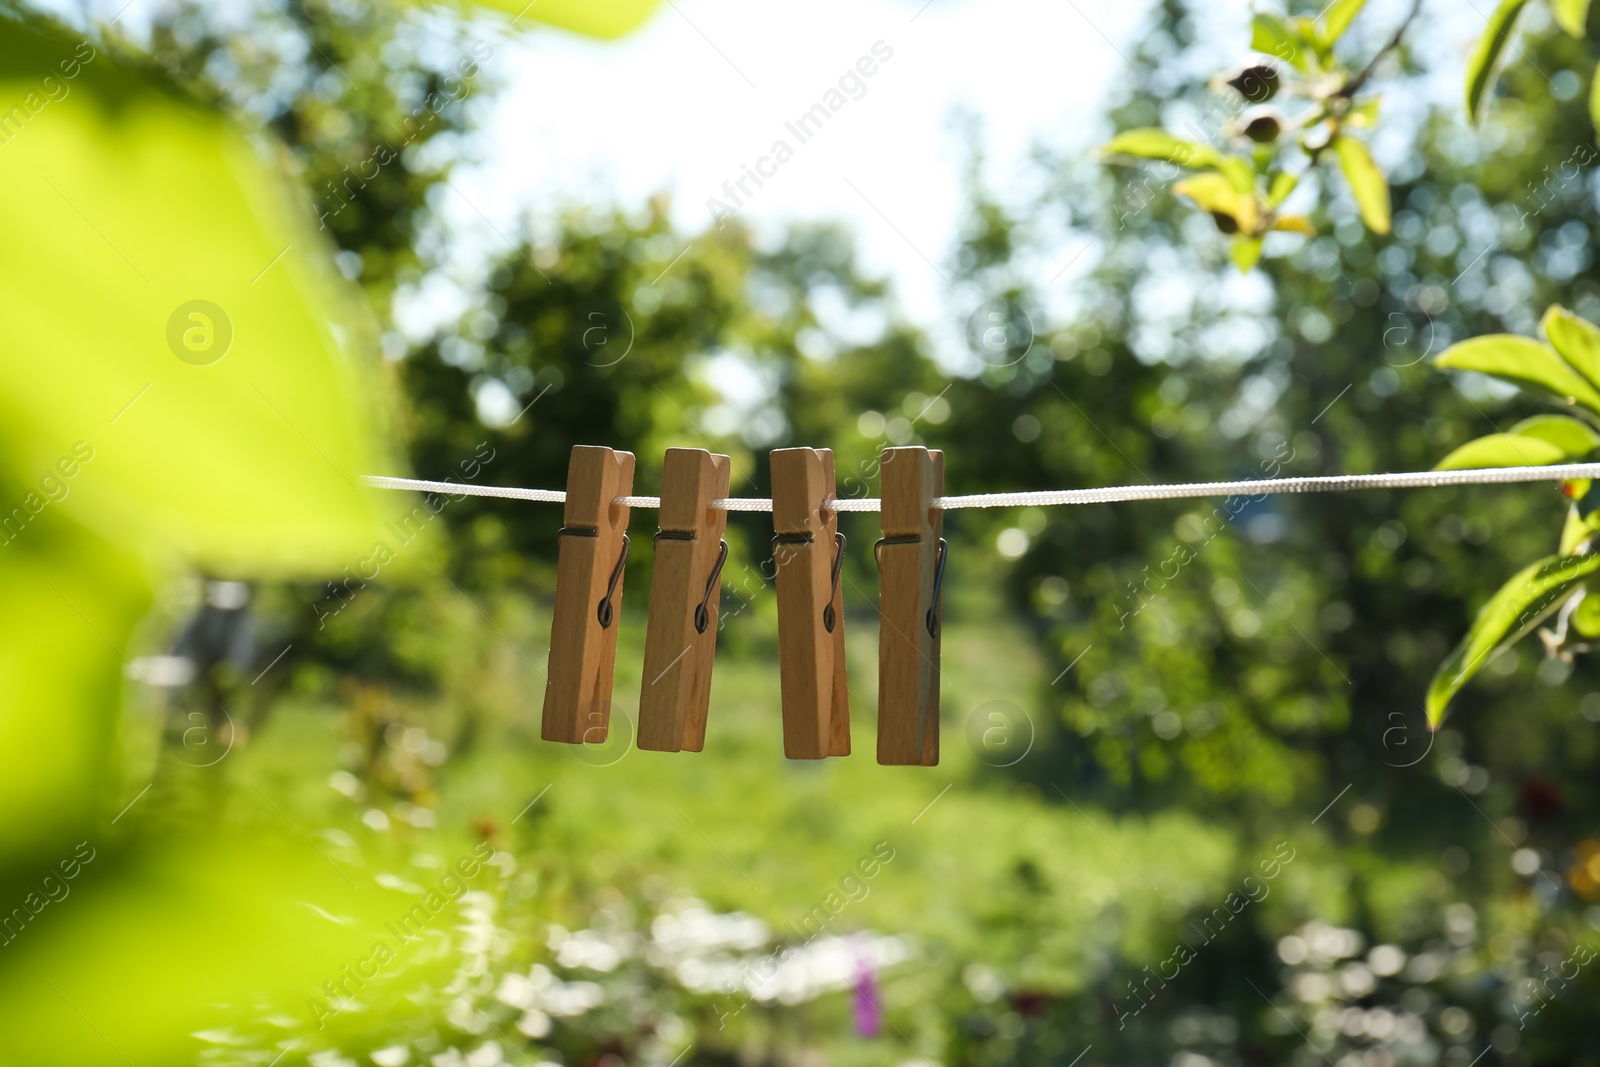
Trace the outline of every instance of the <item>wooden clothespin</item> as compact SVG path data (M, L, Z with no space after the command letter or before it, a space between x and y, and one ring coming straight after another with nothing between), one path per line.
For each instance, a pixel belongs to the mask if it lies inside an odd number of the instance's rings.
M614 503L616 498L631 494L635 462L633 454L598 446L577 446L571 451L559 548L557 582L542 721L542 739L575 744L605 742L608 734L623 578L629 543L626 531L630 508Z
M942 534L942 510L934 507L934 500L943 494L943 454L923 447L887 448L881 460L881 516L884 535L874 547L881 574L878 751L879 764L936 766L939 756L940 602L946 547Z
M835 494L833 457L829 449L791 448L772 451L771 464L781 690L785 755L791 759L814 759L850 753L850 738L841 593L838 587L846 539L837 530L837 514L824 506Z
M655 539L655 554L639 711L638 747L658 751L701 751L704 743L712 668L716 642L719 582L728 547L723 537L728 512L710 507L711 500L727 497L730 484L730 457L695 448L671 448L666 451L662 479L659 530Z

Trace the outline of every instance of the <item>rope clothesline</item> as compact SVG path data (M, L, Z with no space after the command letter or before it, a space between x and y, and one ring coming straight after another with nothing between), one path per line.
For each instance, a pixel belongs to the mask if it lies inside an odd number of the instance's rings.
M1134 485L1084 489L1008 492L938 497L932 503L941 510L1030 506L1051 506L1226 496L1334 492L1362 489L1425 488L1465 485L1524 483L1600 477L1600 462L1458 470L1259 479L1165 485ZM379 476L361 476L362 484L376 488L557 503L566 500L565 491L491 486ZM771 512L772 499L735 497L711 500L712 508L736 512ZM837 498L827 502L827 509L839 512L878 512L881 504L877 498ZM632 508L660 508L659 496L622 496L613 503Z

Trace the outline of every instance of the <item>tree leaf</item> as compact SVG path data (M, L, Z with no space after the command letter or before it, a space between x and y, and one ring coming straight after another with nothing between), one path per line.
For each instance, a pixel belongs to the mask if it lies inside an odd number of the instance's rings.
M1470 123L1480 122L1484 113L1486 100L1496 78L1496 67L1502 53L1510 42L1515 22L1527 0L1503 0L1491 16L1468 61L1466 72L1466 105Z
M1361 103L1353 106L1346 111L1343 121L1346 127L1359 129L1368 128L1376 125L1379 116L1381 96L1375 95Z
M1457 448L1436 465L1435 470L1453 470L1545 465L1560 462L1568 456L1558 445L1533 437L1523 437L1513 433L1498 433L1484 436Z
M1216 164L1217 168L1229 181L1236 191L1250 197L1253 201L1255 190L1255 167L1249 160L1236 156L1227 155L1221 157Z
M1174 183L1173 192L1191 200L1203 210L1233 219L1239 232L1248 234L1254 232L1257 216L1254 198L1240 193L1229 179L1216 172L1208 172Z
M1550 305L1541 322L1545 335L1556 352L1593 385L1600 389L1600 328L1557 305Z
M1593 411L1600 412L1600 393L1558 356L1552 348L1531 339L1515 335L1499 334L1471 338L1453 345L1435 358L1435 368L1475 371L1493 376L1525 388L1540 390L1566 402L1578 402Z
M1578 419L1562 415L1539 415L1522 421L1513 426L1508 433L1545 441L1561 449L1566 456L1573 459L1580 459L1600 447L1600 434L1588 424Z
M1387 180L1372 158L1365 144L1349 136L1337 136L1334 147L1341 169L1350 187L1364 221L1370 230L1378 234L1387 234L1390 228L1390 194Z
M1258 237L1249 236L1241 234L1235 237L1230 250L1230 255L1242 273L1247 273L1256 265L1260 258L1262 249L1262 240Z
M1345 32L1353 19L1361 12L1366 0L1334 0L1328 6L1322 18L1323 32L1323 40L1330 45L1337 41Z
M1295 215L1285 215L1274 218L1270 229L1277 231L1298 233L1308 238L1315 237L1315 229L1309 219L1303 216Z
M1274 209L1283 203L1298 185L1298 177L1286 171L1283 171L1274 176L1271 182L1268 197L1268 205Z
M1255 51L1275 57L1302 71L1308 70L1311 64L1312 56L1310 50L1288 26L1276 17L1266 14L1258 14L1253 17L1251 47Z
M1552 11L1557 22L1568 34L1575 38L1582 39L1586 36L1589 0L1551 0Z
M1222 157L1216 150L1208 146L1180 139L1164 130L1156 128L1141 128L1122 132L1100 148L1101 154L1120 155L1163 161L1190 168L1219 166Z
M1441 665L1430 684L1425 705L1428 722L1436 730L1452 697L1472 678L1495 650L1516 640L1554 608L1586 577L1600 568L1600 552L1580 556L1548 557L1523 569L1497 591L1481 611L1460 644Z
M8 248L0 276L6 311L0 326L0 463L33 484L81 441L95 456L60 507L106 537L197 560L214 571L335 569L369 552L391 502L357 486L358 475L394 469L386 450L374 327L352 285L333 270L331 251L277 165L226 120L178 93L161 73L122 61L46 23L0 18L0 95L37 101L40 84L61 84L68 92L8 136L0 179L0 226Z
M1597 66L1595 73L1592 77L1591 90L1589 101L1589 111L1592 124L1600 129L1600 66Z
M657 0L540 0L532 5L525 0L475 0L481 5L592 37L614 39L634 30L647 20L657 6Z
M148 606L150 593L140 566L127 555L68 520L50 503L0 549L0 693L0 808L10 815L0 830L0 870L64 846L104 814L113 783L112 756L117 735L117 710L129 667L124 658L132 632Z

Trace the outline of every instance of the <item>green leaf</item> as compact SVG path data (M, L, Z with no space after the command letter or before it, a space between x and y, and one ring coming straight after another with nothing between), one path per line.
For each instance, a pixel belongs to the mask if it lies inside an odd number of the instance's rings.
M1578 419L1561 415L1539 415L1522 421L1511 427L1510 434L1539 439L1560 448L1565 456L1574 459L1582 458L1600 447L1600 434L1588 424Z
M1254 198L1238 191L1230 180L1218 172L1208 172L1174 183L1174 193L1188 198L1205 211L1232 219L1238 232L1249 234L1254 232L1257 218Z
M634 30L647 20L657 6L657 0L540 0L536 3L529 3L525 0L476 0L479 4L506 12L518 18L526 18L592 37L614 39Z
M1586 587L1585 596L1571 615L1571 623L1581 636L1591 638L1600 637L1600 594L1592 586Z
M1454 450L1433 469L1440 470L1453 470L1546 465L1560 462L1568 456L1559 446L1533 437L1525 437L1512 433L1496 433L1474 440Z
M1531 339L1514 335L1500 334L1472 338L1453 345L1434 359L1436 368L1475 371L1493 376L1525 388L1540 390L1566 402L1578 402L1593 411L1600 412L1600 393L1559 357L1552 348Z
M1310 220L1304 216L1292 215L1285 215L1274 218L1271 227L1272 231L1293 232L1312 239L1315 235L1315 229Z
M1573 38L1583 39L1586 35L1589 0L1551 0L1552 11L1558 24Z
M140 567L126 555L67 520L56 505L29 492L22 507L31 519L0 548L0 693L0 808L9 814L0 833L0 869L60 846L104 813L113 787L112 755L117 734L117 710L125 683L130 635L149 604L149 591Z
M1323 40L1330 45L1337 41L1345 32L1353 19L1361 12L1366 0L1334 0L1328 6L1322 18Z
M1466 104L1469 120L1474 123L1480 122L1484 114L1486 99L1495 81L1497 62L1510 41L1515 21L1528 0L1501 0L1468 60L1466 84Z
M1591 91L1589 101L1589 111L1592 124L1600 130L1600 67L1597 67L1596 72L1592 78Z
M1221 164L1222 156L1214 149L1205 145L1183 140L1157 128L1142 128L1122 132L1099 150L1105 155L1119 155L1163 161L1190 168L1212 167Z
M1545 335L1556 352L1593 385L1600 388L1600 328L1556 304L1548 308L1541 324Z
M1247 273L1256 265L1260 258L1262 249L1262 240L1256 237L1241 235L1235 237L1230 250L1231 257L1242 273Z
M1553 609L1587 576L1600 569L1600 552L1581 556L1548 557L1525 568L1501 587L1484 607L1459 645L1441 665L1430 684L1425 705L1429 724L1436 729L1442 720L1449 701L1483 665L1494 651L1515 641Z
M1312 60L1311 51L1295 32L1279 19L1269 14L1256 14L1252 20L1251 48L1255 51L1275 57L1302 71L1309 70Z
M1600 518L1592 512L1587 516L1583 514L1580 504L1575 502L1569 509L1563 527L1559 543L1559 553L1564 556L1575 554L1584 541L1600 526ZM1563 483L1564 488L1572 495L1583 497L1588 493L1589 480L1584 479ZM1579 486L1576 490L1569 487Z
M1364 221L1370 230L1378 234L1387 234L1390 228L1390 195L1388 183L1372 158L1365 144L1349 136L1337 136L1334 147L1341 169L1350 187Z
M1268 198L1269 207L1275 208L1283 203L1298 185L1298 178L1289 172L1285 171L1277 174L1271 181Z
M358 475L395 470L386 451L374 328L355 289L333 270L331 250L280 170L244 133L174 90L162 74L119 59L55 28L0 18L0 97L40 107L23 125L6 127L0 182L0 223L8 252L0 269L0 352L0 460L20 482L39 483L80 443L95 452L59 507L102 535L219 571L332 570L369 552L390 502L357 487ZM59 100L43 101L41 84L66 88Z
M1220 157L1215 166L1229 181L1237 192L1253 198L1255 191L1255 169L1253 164L1245 158L1230 155Z

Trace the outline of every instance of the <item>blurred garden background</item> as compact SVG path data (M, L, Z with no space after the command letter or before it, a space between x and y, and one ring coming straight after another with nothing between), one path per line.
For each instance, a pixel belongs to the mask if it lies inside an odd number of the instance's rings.
M782 759L769 519L732 514L706 751L669 755L633 749L655 514L635 512L611 741L572 749L539 741L559 507L362 488L365 473L560 489L573 444L606 444L638 455L635 493L655 493L667 446L730 453L735 495L769 496L768 449L832 447L844 496L876 496L880 450L907 443L945 449L950 493L1430 469L1463 444L1554 410L1537 392L1432 365L1454 342L1544 329L1574 367L1548 306L1600 320L1591 238L1600 216L1592 95L1598 47L1583 3L1403 3L1074 5L1049 13L1112 73L1095 85L1033 58L1026 98L1041 116L1078 115L1070 135L1027 120L1029 150L991 165L993 115L956 108L940 126L950 239L930 247L908 219L921 194L861 179L851 219L828 209L747 215L763 185L730 168L728 190L572 193L534 175L511 222L476 206L485 161L560 156L508 135L504 107L545 40L582 40L596 73L527 104L557 112L602 83L648 106L654 87L620 50L668 20L698 49L659 61L761 80L761 58L718 48L717 10L678 0L435 5L333 0L0 4L0 601L0 1064L673 1067L1600 1064L1599 688L1576 584L1544 631L1485 656L1436 731L1424 711L1432 677L1503 582L1543 556L1589 559L1587 482L948 513L941 763L934 770L876 765L876 519L846 514L845 609L855 755L813 764ZM859 108L959 0L872 5L891 55L852 37L801 106L771 113L743 158L776 187L763 146L814 101L879 143L898 136ZM1007 67L1003 39L919 61L966 71ZM768 46L804 11L772 9ZM914 283L867 244L928 270Z

